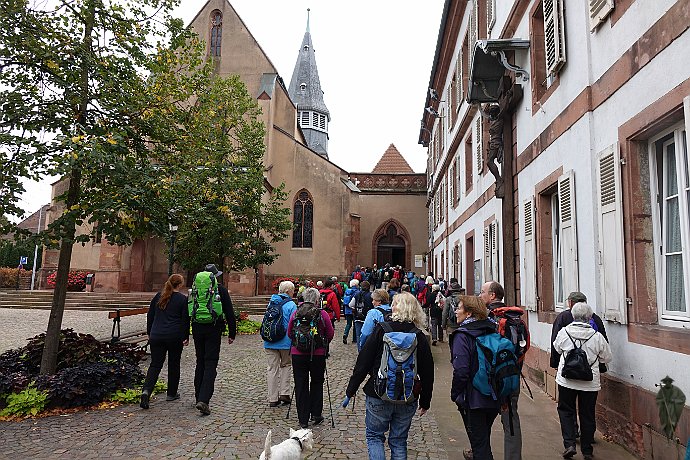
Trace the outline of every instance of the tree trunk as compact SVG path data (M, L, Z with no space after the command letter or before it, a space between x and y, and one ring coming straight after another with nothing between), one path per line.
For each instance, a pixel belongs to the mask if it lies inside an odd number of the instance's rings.
M54 374L57 369L57 359L59 344L59 338L63 317L72 252L76 230L76 225L74 219L67 219L68 223L64 225L61 231L62 236L54 292L41 362L40 374ZM85 127L87 119L86 115L90 96L88 87L90 58L92 54L92 35L95 19L95 6L93 2L89 2L85 18L81 62L81 80L79 84L79 105L74 107L76 127ZM79 203L81 192L81 166L77 163L72 168L69 178L69 187L65 204L67 210Z

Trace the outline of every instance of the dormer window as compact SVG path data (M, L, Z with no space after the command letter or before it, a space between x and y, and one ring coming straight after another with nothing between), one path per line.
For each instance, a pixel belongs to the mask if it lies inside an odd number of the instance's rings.
M307 86L306 83L301 83L300 85L300 89L301 91L305 91Z
M309 45L307 44L306 44L303 46L303 50L306 51L310 50L309 49Z

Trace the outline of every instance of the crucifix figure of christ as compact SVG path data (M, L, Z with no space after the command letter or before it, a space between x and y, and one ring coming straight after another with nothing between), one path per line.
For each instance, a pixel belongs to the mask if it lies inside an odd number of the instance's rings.
M512 85L512 80L508 77L503 77L499 85L498 94L498 103L486 104L481 110L482 114L488 118L490 122L489 127L489 139L487 157L487 167L495 178L496 182L495 196L502 199L505 196L504 187L504 180L505 172L502 167L500 172L498 166L503 165L504 149L504 144L503 137L505 120L515 101Z

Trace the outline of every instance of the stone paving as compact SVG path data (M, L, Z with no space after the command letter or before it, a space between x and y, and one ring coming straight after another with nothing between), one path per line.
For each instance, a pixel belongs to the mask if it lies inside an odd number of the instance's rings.
M15 422L0 422L0 458L48 458L55 459L88 458L259 458L267 432L272 429L274 445L286 438L290 428L298 428L296 413L292 406L289 420L285 419L288 407L271 408L267 405L264 350L258 335L238 336L232 345L223 343L215 394L211 401L211 415L203 418L193 406L193 380L194 352L192 344L184 350L182 362L181 400L168 403L161 395L152 399L150 410L144 411L135 405ZM328 400L325 400L324 415L328 419L321 425L314 427L315 446L308 459L332 458L366 458L364 419L364 399L357 398L354 411L339 406L356 357L356 348L353 344L344 345L339 339L343 325L339 322L327 366L335 427L331 427ZM415 414L408 442L409 459L449 459L439 440L440 432L432 411L423 417ZM0 310L0 321L4 324L1 350L22 345L27 337L43 331L47 322L47 312L34 310L12 311ZM110 334L110 325L104 312L67 312L63 326L104 336ZM129 317L122 320L124 334L125 326L140 330L144 322L129 321L139 317Z

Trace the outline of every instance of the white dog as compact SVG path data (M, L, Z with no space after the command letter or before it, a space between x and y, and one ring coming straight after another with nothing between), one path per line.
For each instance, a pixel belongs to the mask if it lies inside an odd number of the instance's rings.
M302 429L295 431L290 428L290 437L279 444L271 447L271 431L268 432L265 442L265 448L258 460L299 460L304 458L305 453L313 448L313 434L311 429Z

